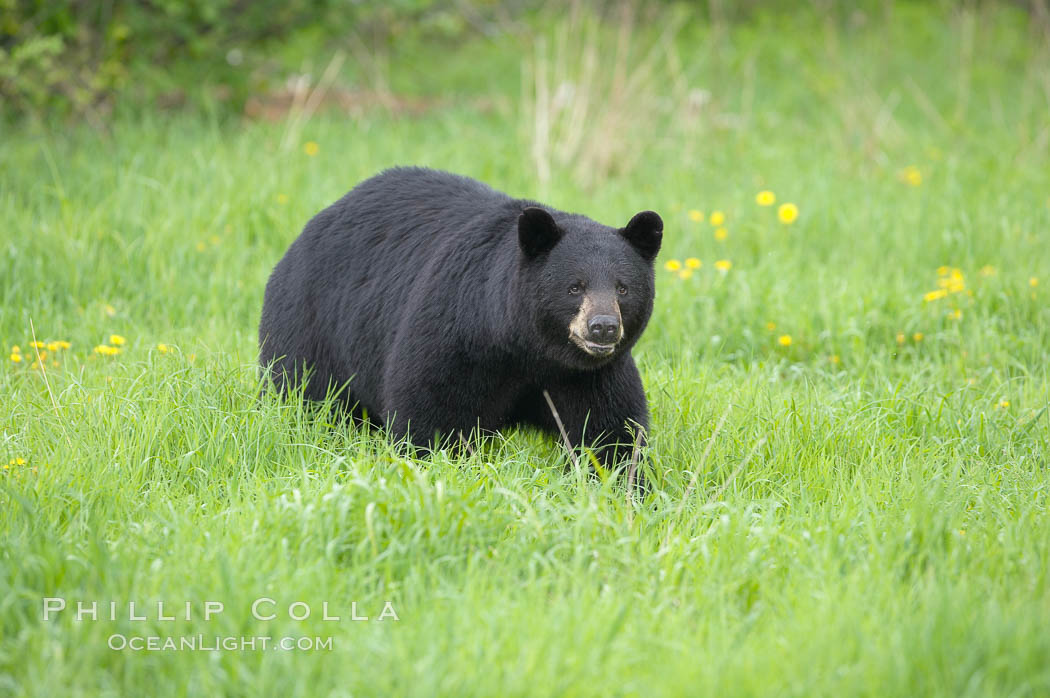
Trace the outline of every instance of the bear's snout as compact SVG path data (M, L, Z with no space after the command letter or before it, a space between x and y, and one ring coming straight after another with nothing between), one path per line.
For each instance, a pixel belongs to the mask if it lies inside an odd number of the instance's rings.
M613 344L618 341L620 332L620 325L619 320L616 316L610 315L595 315L590 320L588 324L589 334L589 339L593 342L605 344Z
M619 305L611 295L600 294L596 296L588 294L584 299L569 328L570 340L589 355L597 357L607 357L613 353L624 335L624 330L621 319Z

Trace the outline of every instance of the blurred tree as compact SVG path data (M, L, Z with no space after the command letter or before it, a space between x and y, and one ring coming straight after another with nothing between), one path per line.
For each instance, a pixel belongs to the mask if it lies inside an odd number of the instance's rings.
M209 79L242 89L245 71L238 70L253 49L307 27L317 27L322 35L334 37L364 28L372 35L422 21L442 32L462 31L467 25L457 18L476 14L479 7L497 4L488 0L167 0L0 0L0 97L9 111L93 112L105 107L113 96L128 84L133 65L169 66L179 59L206 63Z

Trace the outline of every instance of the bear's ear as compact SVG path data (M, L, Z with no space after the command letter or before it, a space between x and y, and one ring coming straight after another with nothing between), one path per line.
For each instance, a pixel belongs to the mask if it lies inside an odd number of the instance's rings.
M621 232L623 236L646 260L651 261L655 258L660 248L662 239L663 223L661 217L653 211L644 211L635 215L628 224Z
M539 207L527 207L521 213L518 220L518 230L520 247L528 257L534 257L549 251L562 238L562 232L549 212Z

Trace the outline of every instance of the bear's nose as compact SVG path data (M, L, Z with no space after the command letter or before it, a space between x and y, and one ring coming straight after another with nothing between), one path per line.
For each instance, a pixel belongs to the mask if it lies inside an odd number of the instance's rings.
M591 318L588 324L589 333L589 337L591 341L608 344L616 342L619 338L619 321L615 316L609 315L596 315Z

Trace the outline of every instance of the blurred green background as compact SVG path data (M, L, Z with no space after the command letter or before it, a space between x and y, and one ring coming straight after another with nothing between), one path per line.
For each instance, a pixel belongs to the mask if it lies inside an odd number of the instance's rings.
M0 0L0 98L8 115L54 113L99 118L117 107L168 108L190 104L218 106L239 114L253 96L276 93L305 71L317 78L337 51L352 56L339 76L352 85L375 77L376 64L421 41L451 49L473 39L508 43L508 47L525 48L521 41L562 13L586 9L607 14L624 9L624 2L539 2L535 0L391 0L154 0L146 2L111 0ZM626 5L641 10L639 20L666 21L667 16L688 16L691 22L718 25L747 23L758 26L801 14L814 22L859 26L887 19L901 6L927 5L943 14L957 7L972 10L997 4L984 2L901 3L890 0L839 2L832 0L708 0L701 2L651 2ZM1045 35L1050 17L1045 0L1017 0L1009 4L1030 20L1032 33ZM425 77L438 66L419 63L420 79L413 92L434 92L443 83L429 84Z
M159 0L151 3L96 0L4 0L0 5L0 93L9 111L70 113L86 115L110 113L115 104L171 107L191 103L219 103L239 112L251 96L280 89L287 78L304 63L319 70L337 49L362 57L388 52L393 44L428 41L450 45L481 35L496 41L515 31L515 21L539 8L539 3L528 0L511 1L371 0Z

